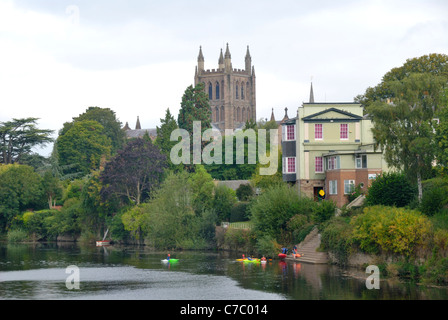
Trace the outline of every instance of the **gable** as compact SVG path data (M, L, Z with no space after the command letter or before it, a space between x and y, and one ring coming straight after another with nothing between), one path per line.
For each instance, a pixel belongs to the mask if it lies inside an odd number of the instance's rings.
M361 121L362 117L351 113L346 111L341 110L334 108L330 108L323 111L307 116L302 119L305 122L356 122Z

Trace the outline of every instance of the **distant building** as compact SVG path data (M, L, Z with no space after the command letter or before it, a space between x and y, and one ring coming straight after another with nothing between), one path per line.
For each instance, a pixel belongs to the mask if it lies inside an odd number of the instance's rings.
M327 199L334 200L339 207L347 203L347 195L353 192L358 184L364 191L378 175L388 170L383 154L380 150L375 150L375 141L371 132L372 123L368 116L363 115L363 106L358 103L315 103L313 90L311 85L310 103L304 103L298 108L297 117L286 120L282 124L282 144L283 180L294 183L298 189L299 193L316 198L320 190L324 190Z
M226 129L239 129L243 128L247 120L252 120L256 121L256 90L255 73L248 47L247 48L245 59L245 69L234 69L232 65L230 52L228 44L227 45L225 54L221 51L218 62L218 68L209 70L204 68L204 57L202 51L202 47L200 47L195 75L195 85L203 83L210 102L212 126L222 131Z
M154 141L155 140L157 136L157 132L156 128L144 129L141 128L139 117L137 115L137 120L136 124L135 129L131 129L128 124L128 121L122 129L126 132L126 138L130 139L133 138L142 138L147 132L152 141Z

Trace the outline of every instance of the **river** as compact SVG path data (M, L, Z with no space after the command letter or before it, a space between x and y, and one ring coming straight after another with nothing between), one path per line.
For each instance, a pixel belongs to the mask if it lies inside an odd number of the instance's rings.
M274 261L264 264L249 264L236 261L237 255L229 252L189 251L171 252L171 256L180 260L176 263L167 264L160 261L166 257L167 252L154 252L145 247L129 246L114 246L102 247L67 243L10 244L2 243L0 247L0 299L39 300L214 300L390 300L446 300L448 296L448 288L430 287L388 280L380 278L379 289L367 289L366 284L367 275L364 270L342 270L336 266Z

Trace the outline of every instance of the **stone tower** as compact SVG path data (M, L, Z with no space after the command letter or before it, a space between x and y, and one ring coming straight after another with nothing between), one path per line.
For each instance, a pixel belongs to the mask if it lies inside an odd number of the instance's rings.
M227 44L224 56L222 48L221 50L218 62L218 69L205 70L204 65L204 57L202 51L202 47L200 47L195 75L195 85L202 82L209 97L212 117L212 124L222 131L226 129L235 129L244 127L246 121L251 119L256 121L256 93L255 72L253 67L248 45L245 58L245 69L233 69L231 60L231 56L228 44Z

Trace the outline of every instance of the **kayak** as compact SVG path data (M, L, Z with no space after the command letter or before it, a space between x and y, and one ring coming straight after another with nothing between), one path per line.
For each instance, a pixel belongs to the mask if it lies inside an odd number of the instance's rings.
M282 253L279 253L278 256L281 260L282 259L286 258L287 255Z
M244 259L236 259L236 261L245 262L260 262L260 259L252 259L250 260L246 258Z
M170 260L165 259L161 260L163 263L172 263L180 261L178 260L180 259L175 259L171 258Z

